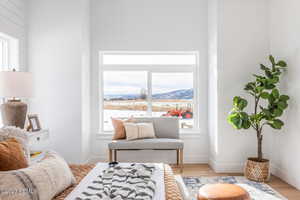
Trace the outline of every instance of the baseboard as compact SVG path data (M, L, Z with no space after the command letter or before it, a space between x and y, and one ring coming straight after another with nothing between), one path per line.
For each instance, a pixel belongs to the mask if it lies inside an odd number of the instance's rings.
M278 177L289 184L294 186L295 187L299 190L300 190L300 183L295 177L295 176L290 175L286 172L288 171L281 168L277 165L273 163L271 163L271 173L274 175Z
M212 169L217 173L242 173L244 168L244 163L240 163L224 162L218 162L213 159L209 159L209 164Z

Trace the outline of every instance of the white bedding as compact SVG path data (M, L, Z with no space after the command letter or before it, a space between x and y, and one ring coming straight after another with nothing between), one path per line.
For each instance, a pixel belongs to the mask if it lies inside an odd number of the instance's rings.
M79 184L67 197L66 200L73 200L77 198L84 190L85 192L86 187L91 184L94 179L101 174L103 170L104 170L108 167L108 163L98 163L95 168L88 173L88 174ZM153 200L165 200L165 193L164 174L164 169L163 164L155 164L156 169L153 174L153 178L156 182L156 187L155 196L154 196ZM130 165L132 163L120 163L119 165L123 166L125 167Z

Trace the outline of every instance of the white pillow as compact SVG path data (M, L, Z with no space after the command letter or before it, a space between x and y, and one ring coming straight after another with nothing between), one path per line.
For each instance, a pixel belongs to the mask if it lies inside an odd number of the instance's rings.
M154 128L152 123L124 123L124 125L126 132L126 138L127 140L131 140L147 138L155 138L155 133Z
M35 199L46 200L51 199L62 192L67 188L72 185L76 183L75 177L73 175L68 165L64 159L54 152L49 152L41 162L32 165L27 168L22 169L13 171L0 172L0 191L5 191L0 194L0 199L15 200L30 200Z

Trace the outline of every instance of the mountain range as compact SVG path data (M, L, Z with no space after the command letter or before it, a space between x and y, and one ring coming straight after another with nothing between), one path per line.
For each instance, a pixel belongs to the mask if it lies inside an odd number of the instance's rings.
M155 99L193 99L193 89L183 89L179 90L176 90L164 93L153 94L152 98ZM111 100L115 99L128 100L136 99L140 98L140 94L127 94L125 95L105 95L104 99Z

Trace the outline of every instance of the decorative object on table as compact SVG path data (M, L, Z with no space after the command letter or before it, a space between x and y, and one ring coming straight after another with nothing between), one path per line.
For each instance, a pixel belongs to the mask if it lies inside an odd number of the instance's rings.
M251 180L262 182L268 181L270 174L269 160L263 158L262 148L263 134L263 126L269 126L275 129L281 129L285 123L279 119L288 105L289 96L281 94L277 87L282 73L287 67L286 62L281 60L277 62L271 54L269 57L271 64L270 68L262 64L260 66L264 73L263 75L258 75L254 74L255 80L246 84L244 90L254 98L254 113L249 114L244 111L248 104L247 100L241 97L237 96L233 98L233 108L228 117L228 121L235 129L249 129L250 127L254 129L256 133L258 145L257 146L258 155L254 158L248 158L245 169L245 176ZM262 103L261 100L265 100Z
M27 132L28 141L29 141L30 158L31 163L34 163L39 162L44 158L46 154L50 149L50 135L48 130L39 130L41 131L33 132Z
M40 122L38 117L39 116L35 114L32 114L28 115L29 126L28 131L34 132L42 130L41 129L41 127Z
M206 177L202 176L204 177L183 177L184 182L189 191L191 195L191 200L197 200L197 196L200 188L206 185L207 184L213 184L222 183L235 184L245 189L249 194L252 200L288 200L285 198L276 191L266 184L265 183L261 183L249 180L246 178L242 176L224 176L210 177Z
M2 118L4 126L15 126L23 129L25 124L27 109L27 103L22 102L20 98L28 98L32 97L33 93L32 74L27 72L16 72L15 70L10 72L0 72L0 96L8 99L7 102L3 103L1 107Z

